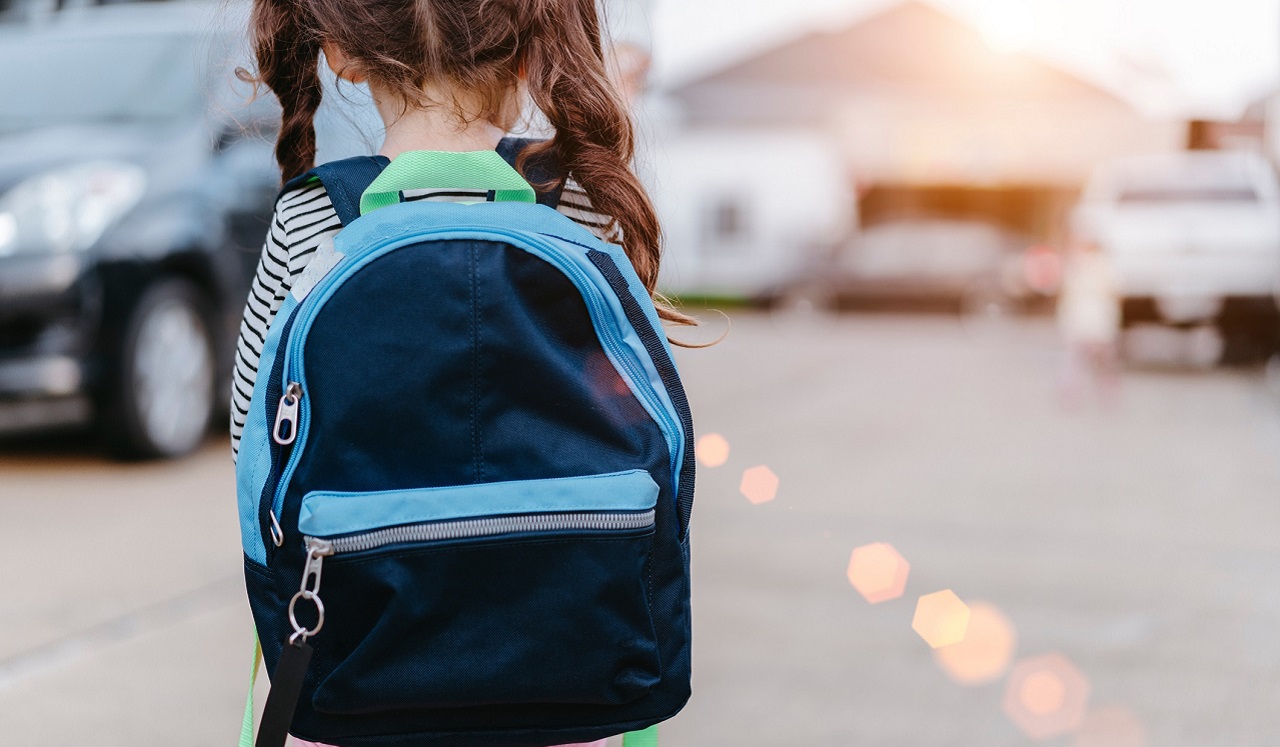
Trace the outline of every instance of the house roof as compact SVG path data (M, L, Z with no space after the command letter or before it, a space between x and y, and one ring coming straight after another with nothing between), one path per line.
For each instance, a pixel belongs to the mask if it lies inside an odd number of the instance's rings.
M991 97L1106 99L1123 106L1129 105L1114 94L1027 54L992 51L977 29L923 2L908 0L841 29L808 33L726 65L681 84L672 91L677 97L694 99L707 88L757 86L840 90L913 90L928 95Z

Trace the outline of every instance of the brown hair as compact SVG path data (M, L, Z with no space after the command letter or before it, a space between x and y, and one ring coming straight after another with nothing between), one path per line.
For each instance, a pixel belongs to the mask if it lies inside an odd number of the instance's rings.
M553 138L526 148L516 163L522 175L530 158L550 157L582 186L597 213L611 217L610 231L620 242L664 320L690 325L695 321L674 309L655 291L661 254L661 232L655 208L630 166L634 151L633 127L623 101L606 75L599 17L593 0L255 0L251 23L258 70L255 80L268 86L277 96L284 112L275 152L286 181L314 166L316 145L313 121L322 96L318 65L322 44L331 43L343 51L352 66L401 98L406 108L449 105L458 116L470 116L510 128L519 112L512 111L523 75L531 99L555 129ZM464 113L458 102L428 101L423 89L428 80L448 83L448 89L473 97L480 110Z

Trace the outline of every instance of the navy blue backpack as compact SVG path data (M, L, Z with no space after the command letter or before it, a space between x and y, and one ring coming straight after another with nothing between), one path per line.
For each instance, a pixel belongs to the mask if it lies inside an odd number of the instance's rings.
M524 142L508 139L495 153L405 153L390 164L381 156L330 163L299 178L322 181L344 226L301 274L270 328L239 451L237 486L249 601L272 685L256 744L283 744L286 730L299 738L345 747L531 747L589 741L644 729L677 713L690 696L689 523L695 482L690 410L654 307L625 254L554 210L559 190L540 195L510 166ZM493 190L496 201L473 204L402 201L403 189ZM534 181L554 175L552 164L526 170ZM251 714L241 744L253 738Z

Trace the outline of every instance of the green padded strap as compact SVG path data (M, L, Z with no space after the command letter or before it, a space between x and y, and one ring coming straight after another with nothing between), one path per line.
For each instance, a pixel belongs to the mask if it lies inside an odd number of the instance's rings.
M653 725L641 731L626 733L623 738L623 743L624 747L657 747L658 743L658 725Z
M254 642L255 646L253 664L243 717L238 747L253 747L254 733L254 689L258 672L261 665L262 651L256 632Z
M496 201L536 202L536 192L496 151L451 152L435 151L408 151L397 156L366 189L360 200L360 214L364 215L379 208L399 203L401 191L414 189L452 189L494 191Z

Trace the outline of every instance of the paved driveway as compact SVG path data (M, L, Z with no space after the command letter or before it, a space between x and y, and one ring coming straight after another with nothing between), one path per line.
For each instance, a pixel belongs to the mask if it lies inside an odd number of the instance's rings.
M1130 371L1118 408L1063 412L1052 395L1058 361L1052 327L1042 320L968 332L950 318L741 316L722 346L679 354L701 433L720 432L732 447L726 465L701 469L695 517L695 696L687 710L664 727L663 746L774 745L1021 745L1038 733L1057 745L1262 745L1280 741L1280 405L1260 371ZM0 454L0 742L7 745L231 745L237 734L252 639L242 588L231 468L226 441L216 440L192 458L171 464L115 465L71 446ZM970 620L989 645L953 655L950 676L912 626L917 597L947 588L976 611ZM911 565L903 596L871 605L845 576L853 547L888 542ZM744 469L765 465L780 479L775 499L754 505L737 491ZM1013 643L1015 672L1002 666L1001 642ZM990 675L989 684L959 684L965 672Z

